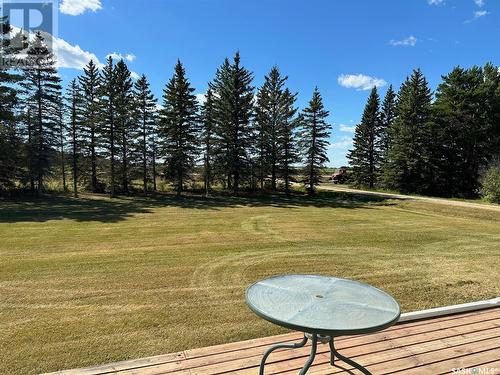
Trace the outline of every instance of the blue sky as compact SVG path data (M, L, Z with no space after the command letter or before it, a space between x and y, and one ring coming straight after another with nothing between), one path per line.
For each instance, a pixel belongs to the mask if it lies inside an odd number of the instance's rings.
M351 144L353 126L358 122L371 86L377 83L383 96L389 82L397 88L413 68L420 67L434 90L442 75L457 65L470 66L490 61L500 65L500 1L493 0L229 0L65 0L60 5L58 32L63 79L67 81L80 72L79 68L92 56L103 63L107 54L114 53L127 57L130 69L139 74L146 73L156 95L160 96L164 85L171 76L176 59L180 58L197 93L204 93L217 68L226 56L232 56L236 50L240 51L243 64L254 73L256 86L261 84L264 76L275 63L290 77L288 83L292 90L299 92L298 106L303 109L317 84L323 96L333 127L330 152L330 165L338 166L346 163L345 155Z

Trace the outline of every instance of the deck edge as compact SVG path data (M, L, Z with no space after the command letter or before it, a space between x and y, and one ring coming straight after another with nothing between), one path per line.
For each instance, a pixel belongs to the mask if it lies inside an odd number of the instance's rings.
M496 307L500 307L500 296L492 299L484 300L461 304L440 307L404 313L402 313L397 323L404 323L419 320L433 318L443 316L456 314L492 308Z

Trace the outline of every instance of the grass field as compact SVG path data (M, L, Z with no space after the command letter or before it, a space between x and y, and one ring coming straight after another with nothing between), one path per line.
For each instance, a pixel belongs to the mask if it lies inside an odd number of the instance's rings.
M382 288L396 297L406 311L500 296L500 212L432 204L427 202L390 200L324 191L316 197L228 198L121 198L112 201L103 197L57 198L29 201L0 201L0 373L16 374L42 372L165 353L190 348L279 333L283 331L253 315L244 305L244 290L253 281L270 275L286 273L319 273L361 280Z

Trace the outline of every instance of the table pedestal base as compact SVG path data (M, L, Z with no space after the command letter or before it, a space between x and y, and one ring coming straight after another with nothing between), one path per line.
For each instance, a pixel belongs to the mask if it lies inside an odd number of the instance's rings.
M281 349L291 349L304 347L309 339L311 339L311 352L309 358L303 368L300 370L299 375L303 375L307 373L313 362L316 355L318 341L322 343L329 343L331 357L330 362L332 366L335 365L335 357L336 357L349 365L359 370L366 375L372 375L367 369L354 361L340 354L336 349L334 345L334 337L331 337L314 334L305 334L303 339L300 343L278 344L271 347L266 351L261 361L259 375L264 375L264 369L265 363L268 357L274 350Z

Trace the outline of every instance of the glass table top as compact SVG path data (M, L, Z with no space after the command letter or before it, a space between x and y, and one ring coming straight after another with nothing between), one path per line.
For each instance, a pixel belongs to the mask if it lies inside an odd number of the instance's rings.
M384 329L398 321L400 313L400 308L397 302L388 294L370 285L355 281L331 277L312 275L285 275L270 278L255 283L248 288L246 294L247 303L251 310L264 319L281 326L299 331L334 336L369 333Z

